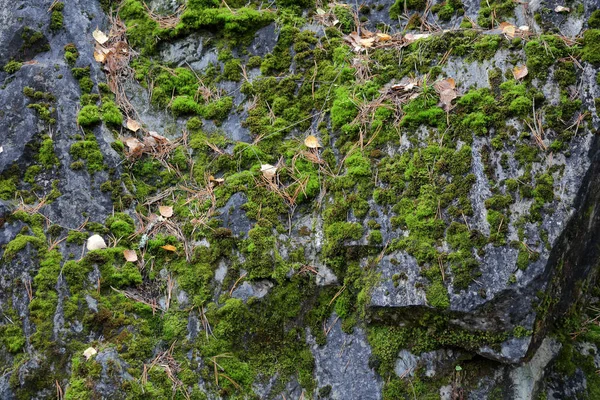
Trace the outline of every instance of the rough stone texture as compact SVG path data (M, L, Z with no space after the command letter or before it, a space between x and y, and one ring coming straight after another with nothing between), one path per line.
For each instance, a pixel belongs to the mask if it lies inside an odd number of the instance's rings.
M309 333L307 339L315 359L315 370L319 387L331 385L331 399L366 400L376 400L381 399L382 381L370 367L368 363L371 351L362 328L356 328L351 335L344 333L341 329L341 323L334 313L327 323L329 331L326 345L320 346L315 343L315 339Z
M544 171L554 165L565 165L564 172L554 184L560 190L553 204L554 213L545 215L540 226L529 223L524 227L531 242L538 242L540 228L547 230L551 251L539 243L535 247L541 257L524 271L515 269L518 250L509 246L497 247L487 245L479 259L481 275L467 290L455 291L451 285L453 277L448 277L450 304L448 312L452 325L466 330L509 331L517 326L537 329L534 337L510 338L498 347L480 347L478 355L512 365L494 364L493 373L481 379L477 388L468 395L473 399L486 398L496 382L502 382L510 398L529 399L539 392L544 378L549 378L545 390L549 398L580 398L586 390L586 377L580 368L571 378L548 368L561 346L545 335L552 320L562 317L579 293L578 283L591 275L599 254L597 238L600 233L600 142L585 128L570 143L570 157L557 153L550 162L535 164L533 173ZM80 54L77 66L91 66L91 76L96 83L105 79L93 56L92 30L106 26L107 20L97 1L73 0L64 8L65 29L54 34L43 27L44 41L51 45L48 51L27 50L21 60L29 62L11 76L0 70L0 146L0 172L6 172L14 163L22 171L32 164L29 146L40 132L51 134L60 165L42 175L44 194L50 192L52 179L59 177L60 197L41 211L52 222L70 230L78 227L87 218L102 223L114 210L109 194L100 190L98 184L110 178L106 170L91 176L84 170L70 169L72 136L81 132L75 122L79 106L80 89L63 57L65 44L74 42ZM331 386L331 399L382 399L383 380L368 366L371 353L364 327L356 326L351 334L343 332L335 314L326 322L330 328L325 345L320 346L309 332L306 338L315 360L315 377L319 388ZM11 371L15 356L0 349L0 399L15 399L9 380L21 382L30 371L39 371L43 355L36 353L28 338L36 331L29 318L29 299L21 283L34 277L39 267L34 247L29 245L9 263L0 263L0 315L4 316L9 302L20 319L25 336L27 360ZM388 312L400 326L403 314L431 311L423 288L426 282L415 259L404 252L383 255L376 266L377 281L370 293L370 310ZM7 63L21 46L23 27L47 25L49 1L38 0L0 1L0 66ZM317 214L294 217L290 233L278 235L278 252L283 255L296 245L304 246L307 262L318 271L316 282L321 288L340 283L334 273L319 259L324 240L323 217ZM211 34L196 33L160 46L159 58L174 66L188 66L200 70L213 64L219 66L217 49L210 44ZM498 51L492 59L470 64L452 55L441 71L456 79L460 95L472 87L488 87L487 71L496 66L506 73L512 66L506 50ZM411 376L417 368L424 367L426 377L438 376L464 354L464 350L446 348L420 354L401 349L396 362L396 375ZM147 128L172 137L186 122L150 106L148 90L131 81L126 91ZM489 138L476 138L473 144L473 172L477 179L472 194L474 216L468 218L468 225L490 234L484 202L491 194L480 149L491 144ZM128 366L113 347L101 350L95 358L102 368L95 388L101 396L118 398L121 383L135 378L127 373ZM248 130L240 125L249 113L246 100L239 90L242 83L221 81L218 88L234 96L234 110L220 126L205 120L206 131L220 130L233 141L253 142ZM69 335L82 332L82 322L65 323L64 307L70 291L63 277L56 282L58 305L53 315L53 336L59 351L65 352ZM236 192L219 211L220 222L241 240L254 225L244 210L246 195ZM21 93L26 86L56 94L57 124L49 130L28 105L30 100ZM568 37L580 35L585 21L600 2L585 1L583 16L546 13L542 18ZM591 114L594 129L600 126L594 99L600 96L596 77L597 69L584 62L580 85L580 97ZM283 395L287 398L310 397L293 376L283 389L275 386L276 375L252 386L260 398ZM247 50L262 57L274 50L280 32L273 23L259 30ZM93 130L108 168L120 174L121 158L110 146L115 139L104 125ZM267 297L274 284L270 279L241 283L231 295L244 301ZM18 203L0 201L0 245L7 245L24 227L22 222L3 222ZM406 21L390 21L389 1L365 3L372 8L367 26L372 29L381 22L392 25L392 31L401 30ZM404 234L390 226L391 211L370 202L385 243ZM530 15L543 7L553 9L558 2L529 1L529 13L519 6L512 22L541 31ZM518 239L514 221L528 212L531 202L525 199L512 205L508 240ZM205 334L200 315L192 310L186 322L187 340L194 340ZM542 290L550 290L558 299L545 316L539 317L534 306ZM214 300L227 291L223 286L231 267L225 261L216 267ZM495 179L499 181L523 173L514 162L504 169L498 157L494 157ZM551 78L546 84L536 83L551 104L559 104L559 90ZM177 9L177 1L153 0L147 6L164 13ZM192 300L177 285L173 291L180 309L190 307ZM466 0L464 4L466 15L476 20L480 1ZM593 357L597 369L600 365L597 349L591 345L577 349L583 355ZM82 247L63 243L57 245L63 255L80 253ZM91 313L98 313L98 301L86 295L84 303ZM405 136L398 149L388 148L389 155L407 150L411 146ZM39 399L54 397L54 388L43 388L36 394ZM452 398L452 386L440 387L440 398ZM95 268L88 278L90 287L95 284L101 273ZM366 237L346 245L356 248L367 245ZM301 28L323 35L322 27L310 25ZM443 27L457 27L461 18L455 17ZM189 356L200 371L203 360ZM299 235L301 226L311 230L308 236ZM247 72L251 80L261 72L256 69ZM559 282L552 282L560 264ZM198 387L204 389L204 381L198 376ZM167 298L161 297L160 304L164 309ZM527 129L513 120L516 129ZM508 283L514 273L516 284ZM351 214L348 221L360 221Z

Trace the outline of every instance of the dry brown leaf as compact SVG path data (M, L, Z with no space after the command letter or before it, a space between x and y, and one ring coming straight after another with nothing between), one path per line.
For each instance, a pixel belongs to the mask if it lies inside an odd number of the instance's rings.
M94 29L93 36L94 38L101 46L109 40L108 36L106 36L106 34L98 29L96 29L95 31Z
M209 181L212 182L219 184L223 183L224 182L224 178L215 178L214 176L210 175L209 177Z
M366 48L371 48L375 40L375 37L370 37L372 38L361 38L359 42L361 47Z
M125 259L129 262L135 262L139 259L135 250L124 250L123 253Z
M453 99L457 98L457 93L455 89L456 86L454 78L449 78L436 82L434 85L435 90L437 91L440 97L440 104L443 109L447 112L452 108L451 104Z
M136 132L141 128L141 124L137 121L131 118L128 118L126 124L127 128L132 131L135 132Z
M123 140L124 144L128 147L129 151L129 153L134 155L138 154L142 154L141 153L144 148L144 144L143 144L136 138L132 137L128 137Z
M528 73L528 69L526 65L521 65L523 66L515 66L512 71L515 79L519 80L525 77Z
M516 30L515 26L507 22L502 22L499 26L503 34L505 34L511 39L515 37Z
M565 13L569 13L570 12L570 8L558 5L559 6L556 6L554 11L558 13L565 12Z
M392 36L388 34L382 33L377 33L376 35L380 41L388 41L392 39Z
M153 131L149 131L149 135L153 138L158 142L163 143L168 142L168 139L165 137Z
M169 251L174 252L176 251L176 247L172 245L165 245L160 247L163 249Z
M277 167L274 166L269 164L264 164L262 165L261 166L261 171L264 177L269 180L273 180L275 178L277 171Z
M159 206L159 211L162 217L168 218L172 216L173 214L173 207L171 206Z
M104 63L106 60L106 55L102 52L100 52L96 50L94 52L94 57L96 61L100 63Z
M304 143L308 148L314 149L322 147L319 142L318 138L312 135L310 135L305 138Z
M150 136L146 136L145 138L144 136L143 143L145 148L150 148L154 147L158 145L157 140Z

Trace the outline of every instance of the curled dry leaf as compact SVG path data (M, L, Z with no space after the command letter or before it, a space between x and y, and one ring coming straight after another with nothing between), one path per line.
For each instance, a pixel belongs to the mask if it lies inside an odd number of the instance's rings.
M103 53L96 50L94 52L94 58L97 62L102 63L104 63L106 60L106 54Z
M149 134L152 138L154 138L157 142L162 143L168 142L168 139L165 137L161 135L156 132L152 131L150 131Z
M100 44L102 45L108 41L109 39L107 35L105 33L98 29L96 29L95 31L94 29L93 35L94 39Z
M322 147L319 142L318 138L312 135L310 135L305 138L304 143L308 148L314 149Z
M131 137L126 137L123 142L128 148L130 153L135 154L139 152L141 152L144 147L144 146L137 138Z
M96 234L95 234L88 238L87 243L87 249L90 251L94 250L103 249L107 247L107 246L104 240L100 235Z
M275 178L277 171L277 167L274 166L269 164L264 164L262 165L261 166L261 171L264 177L269 180L273 180Z
M521 65L523 66L515 66L513 69L513 75L515 79L519 80L523 78L528 75L528 70L526 65Z
M412 90L416 87L419 86L420 82L418 78L408 78L404 77L398 84L391 85L391 89L397 91L401 91L408 92Z
M570 12L570 8L558 5L559 6L556 6L554 11L558 13L562 13L563 12L568 13Z
M124 250L123 253L125 259L129 262L135 262L139 259L135 250Z
M383 33L378 33L376 34L380 42L381 41L388 41L392 39L391 35Z
M169 251L174 252L176 251L176 247L172 245L165 245L160 247L163 249Z
M173 207L169 206L159 206L159 211L162 217L168 218L172 216L173 214Z
M127 128L132 131L135 132L136 132L141 128L141 124L137 121L133 119L129 118L128 117L126 124Z
M513 25L507 22L502 22L499 27L501 30L503 34L504 34L511 39L515 37L516 30L517 28Z
M409 43L411 43L417 40L426 38L432 35L430 34L409 34L411 33L407 34L403 37L404 42Z
M442 108L447 112L452 108L451 104L453 99L457 98L457 93L455 89L455 80L452 78L448 78L441 81L436 82L434 85L435 90L437 91L440 97L440 104Z
M215 184L220 184L224 182L224 178L215 178L214 176L210 175L209 177L209 181L212 182L217 183Z
M90 347L83 352L83 356L88 360L93 356L97 354L96 348Z

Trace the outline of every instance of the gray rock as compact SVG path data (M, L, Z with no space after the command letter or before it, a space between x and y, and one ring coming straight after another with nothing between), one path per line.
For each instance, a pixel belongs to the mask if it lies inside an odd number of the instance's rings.
M315 377L320 387L331 385L331 399L360 400L378 400L382 398L381 390L383 383L380 377L369 367L368 363L371 351L362 328L356 327L351 335L341 331L341 324L334 314L327 323L331 328L327 336L327 343L322 346L317 345L313 336L308 332L307 339L315 360Z
M232 292L232 297L240 299L246 302L252 297L260 299L267 295L269 291L273 286L273 282L266 280L259 280L251 282L245 281Z

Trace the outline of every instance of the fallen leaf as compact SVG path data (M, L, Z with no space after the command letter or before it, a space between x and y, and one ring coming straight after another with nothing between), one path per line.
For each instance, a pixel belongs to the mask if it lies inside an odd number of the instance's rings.
M169 206L159 206L159 211L160 213L163 217L168 218L172 216L173 214L173 207Z
M447 112L452 108L451 104L453 99L457 98L457 93L455 89L455 80L452 78L448 78L434 83L434 88L438 93L440 97L440 103L442 108Z
M176 247L172 245L165 245L160 247L163 249L169 251L174 252L176 251Z
M388 41L392 39L392 36L388 34L382 33L377 33L376 35L380 41Z
M316 10L318 15L323 15L327 13L321 8L317 8L317 10Z
M523 32L529 32L530 29L529 26L525 25L519 27L519 30Z
M131 262L135 262L139 259L135 250L124 250L123 253L126 260L126 261Z
M106 60L106 55L102 52L94 51L94 59L98 62L100 63L104 63Z
M215 178L214 176L210 175L209 177L209 181L212 182L216 182L214 183L220 184L224 182L224 178Z
M145 138L144 136L143 143L145 148L150 148L154 147L158 145L157 140L150 136L146 136Z
M107 42L109 39L104 32L103 32L98 29L97 29L93 32L93 36L96 41L101 45Z
M90 347L83 352L83 354L87 361L88 360L93 356L97 354L96 348Z
M361 47L366 48L371 48L375 40L374 36L370 38L361 38L359 42Z
M322 147L319 142L318 138L312 135L310 135L305 138L304 143L308 148L314 149Z
M153 131L149 131L149 135L155 139L159 142L163 143L168 142L168 139L165 137Z
M405 77L398 83L391 86L391 89L394 90L399 91L403 91L407 92L412 90L417 86L419 86L419 80L416 78L407 78Z
M528 70L526 65L521 65L523 66L515 66L513 69L513 75L515 79L519 80L523 78L528 75Z
M262 171L264 177L272 181L275 177L277 172L277 167L274 166L269 164L265 164L261 165L261 173Z
M137 153L137 152L142 150L144 146L137 138L132 137L128 137L123 140L124 144L129 148L130 153Z
M107 247L107 246L104 240L100 235L96 234L95 234L88 238L87 243L87 249L90 251L94 250L103 249Z
M141 124L137 121L133 119L129 118L128 117L126 124L127 128L132 131L135 132L136 132L141 128Z
M411 33L407 34L403 37L404 42L411 43L417 40L426 38L432 35L430 34L409 34Z
M570 8L558 5L559 6L556 6L554 11L558 13L564 12L568 13L570 12Z
M515 26L507 22L502 22L499 26L503 34L505 34L511 39L515 37L516 30Z

